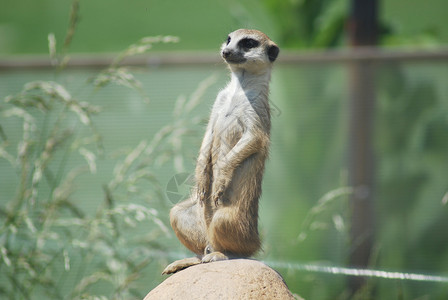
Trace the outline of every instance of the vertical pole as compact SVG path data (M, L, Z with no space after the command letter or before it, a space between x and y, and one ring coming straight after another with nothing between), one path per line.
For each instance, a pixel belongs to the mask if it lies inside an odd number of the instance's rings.
M361 61L355 61L349 65L350 110L348 154L349 184L355 189L350 198L351 216L351 228L350 232L351 248L349 260L352 267L363 268L368 267L370 261L374 239L374 166L373 139L375 99L374 68L371 62ZM351 11L348 26L351 47L356 48L360 46L374 46L377 42L377 0L351 0ZM365 284L365 279L359 277L349 278L349 288L353 294Z

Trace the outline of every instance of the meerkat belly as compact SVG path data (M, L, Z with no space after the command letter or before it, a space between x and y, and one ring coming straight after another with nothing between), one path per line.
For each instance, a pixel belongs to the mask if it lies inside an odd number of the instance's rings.
M238 142L241 138L244 131L244 126L236 119L223 116L220 121L218 125L215 129L215 135L213 140L212 153L212 161L214 164L225 158L225 157L232 149Z

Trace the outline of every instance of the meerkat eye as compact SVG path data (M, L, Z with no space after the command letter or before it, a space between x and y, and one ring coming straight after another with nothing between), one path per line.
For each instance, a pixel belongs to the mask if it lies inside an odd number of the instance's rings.
M244 48L249 49L253 48L258 47L259 43L258 41L250 38L245 38L240 41L239 45Z
M228 36L227 39L227 46L229 44L231 40L230 36Z

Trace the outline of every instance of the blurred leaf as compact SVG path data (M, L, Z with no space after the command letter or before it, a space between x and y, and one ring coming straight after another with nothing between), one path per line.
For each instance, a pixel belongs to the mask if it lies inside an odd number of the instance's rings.
M56 65L57 61L56 60L56 39L54 34L53 33L49 33L51 34L48 34L48 42L49 54L52 65Z
M135 44L131 45L125 50L115 58L110 67L112 69L116 68L128 57L134 56L140 54L146 53L148 50L152 49L153 45L159 43L175 43L179 42L179 38L174 36L157 36L153 37L145 37L141 39Z

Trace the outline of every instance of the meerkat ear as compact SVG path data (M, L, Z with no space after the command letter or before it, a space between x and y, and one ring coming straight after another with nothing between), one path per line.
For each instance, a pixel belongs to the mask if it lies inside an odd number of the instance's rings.
M273 62L275 61L280 51L278 46L274 44L273 44L269 46L268 47L268 56L270 61Z

